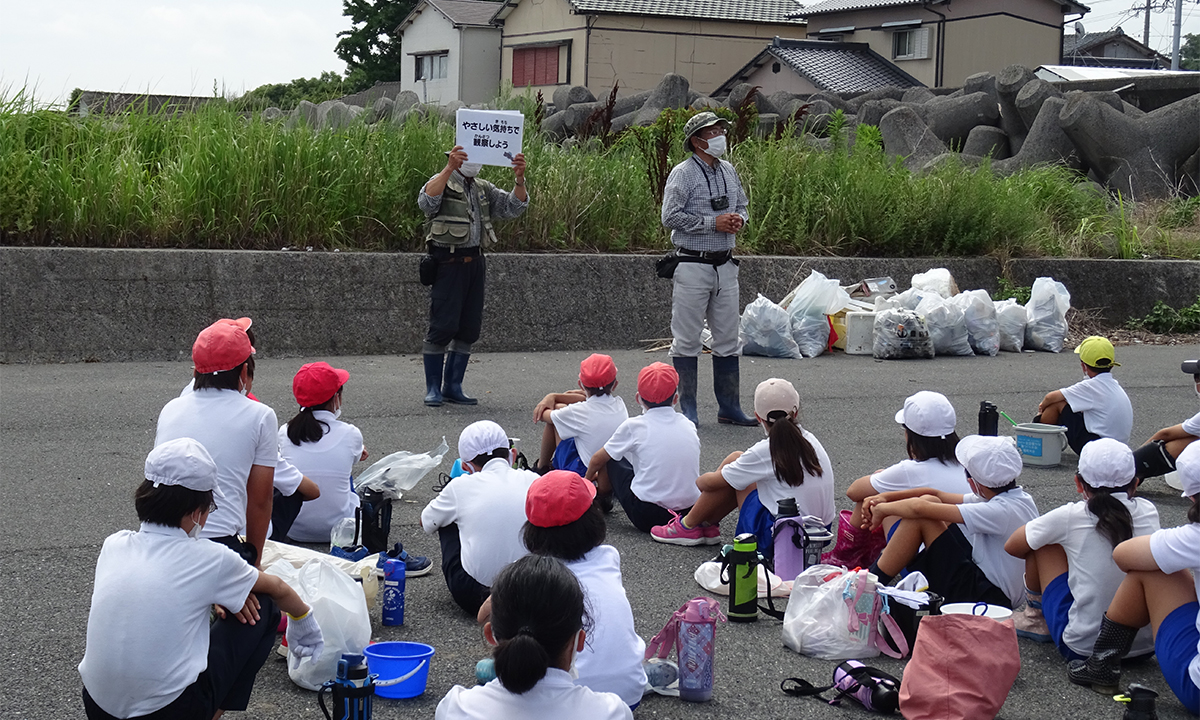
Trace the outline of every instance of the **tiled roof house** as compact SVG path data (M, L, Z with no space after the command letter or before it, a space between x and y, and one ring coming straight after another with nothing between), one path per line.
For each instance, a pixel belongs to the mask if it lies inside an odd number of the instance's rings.
M1098 33L1068 33L1064 35L1062 51L1062 64L1074 66L1157 69L1169 69L1171 65L1170 59L1126 34L1121 27L1112 30Z
M401 64L400 89L413 91L426 102L443 104L456 100L469 104L489 102L498 95L500 76L500 29L491 22L501 4L482 0L421 0L397 28L405 56Z
M760 87L766 95L782 90L798 94L822 91L841 92L861 92L887 86L902 87L921 86L920 82L872 49L865 43L775 38L771 44L721 86L715 94L719 96L727 93L738 83L745 82Z

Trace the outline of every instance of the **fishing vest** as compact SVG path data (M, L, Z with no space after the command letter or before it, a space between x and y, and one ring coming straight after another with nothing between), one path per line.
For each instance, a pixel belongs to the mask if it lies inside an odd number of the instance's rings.
M471 222L475 219L464 183L457 175L451 175L442 194L441 204L437 213L426 221L426 242L443 247L448 247L452 250L469 242ZM496 242L490 211L488 189L492 186L486 181L477 178L474 182L471 191L476 195L482 228L480 244Z

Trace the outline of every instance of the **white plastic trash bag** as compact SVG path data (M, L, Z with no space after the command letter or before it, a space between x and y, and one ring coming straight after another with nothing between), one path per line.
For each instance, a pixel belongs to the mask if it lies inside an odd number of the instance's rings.
M925 318L936 355L974 356L974 352L970 344L964 311L954 301L944 299L933 293L925 295L916 308L917 314Z
M874 326L873 356L878 359L934 358L934 349L925 320L911 310L896 308L881 311L876 314Z
M944 298L949 298L957 294L957 286L949 270L945 268L933 268L924 273L919 273L912 276L911 283L912 288L935 293Z
M800 352L805 357L814 357L818 356L827 350L829 345L830 326L828 316L791 315L791 332Z
M1062 351L1068 331L1066 314L1070 307L1070 295L1065 286L1049 277L1041 277L1036 279L1032 287L1030 300L1026 305L1027 321L1024 346L1028 349L1058 353Z
M878 656L879 652L866 638L851 634L848 630L850 611L844 596L848 582L856 577L855 572L831 565L822 564L808 568L795 578L783 621L782 633L784 645L799 653L826 660L861 659Z
M415 454L408 451L400 451L387 456L372 465L354 480L354 489L358 492L367 489L383 492L388 499L397 500L401 498L403 491L413 488L422 477L438 466L449 449L444 436L438 448L430 452Z
M801 353L792 335L790 318L787 311L759 293L756 300L746 306L741 318L739 335L742 345L742 354L800 359Z
M694 578L699 585L709 591L717 594L729 596L729 585L720 579L721 565L720 561L707 561L699 565L694 574ZM768 598L768 591L773 598L782 598L790 589L780 577L769 571L762 564L758 564L757 589L759 598Z
M850 302L850 296L841 286L839 280L829 278L814 269L808 277L797 286L781 304L792 316L822 316L834 314L845 308Z
M1000 350L1007 352L1022 352L1027 321L1027 312L1025 306L1018 304L1014 298L994 302L998 324Z
M266 572L281 578L310 606L323 635L325 649L315 662L311 657L299 658L288 654L288 673L294 684L317 692L325 682L335 680L337 664L343 653L361 654L371 639L370 617L363 589L341 569L321 558L314 558L298 569L283 559L270 566Z
M998 323L994 304L987 292L983 290L973 290L960 293L950 300L963 309L971 347L976 354L994 356L999 352L999 344Z
M938 293L927 290L923 290L916 288L911 288L888 298L876 298L876 311L883 309L901 308L915 311L922 301L929 297L943 299Z

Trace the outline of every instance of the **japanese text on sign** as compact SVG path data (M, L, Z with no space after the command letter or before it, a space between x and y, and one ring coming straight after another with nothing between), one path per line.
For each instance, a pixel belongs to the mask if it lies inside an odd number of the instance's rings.
M469 162L508 167L512 165L513 158L522 151L524 116L517 111L490 111L462 109L456 111L456 144L462 146L467 153Z

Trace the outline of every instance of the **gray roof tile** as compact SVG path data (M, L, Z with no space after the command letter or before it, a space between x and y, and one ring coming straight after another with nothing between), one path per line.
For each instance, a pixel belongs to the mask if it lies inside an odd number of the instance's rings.
M920 84L896 66L871 50L865 43L835 43L823 41L780 41L779 45L769 47L768 52L814 83L819 88L833 92L852 92L865 91L887 86L912 87Z
M869 9L922 4L920 0L825 0L817 2L802 4L795 13L804 17L816 15L829 14Z
M477 25L484 26L489 25L497 10L502 6L498 3L481 0L427 0L446 16L456 25Z
M672 16L763 23L802 24L800 20L787 18L799 8L795 0L569 0L576 10L581 12L598 13Z

